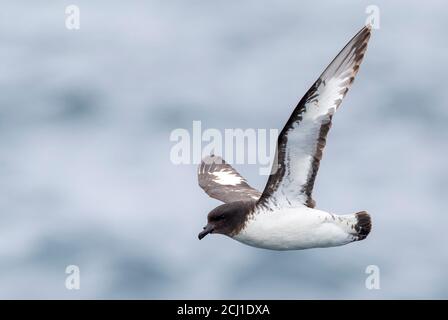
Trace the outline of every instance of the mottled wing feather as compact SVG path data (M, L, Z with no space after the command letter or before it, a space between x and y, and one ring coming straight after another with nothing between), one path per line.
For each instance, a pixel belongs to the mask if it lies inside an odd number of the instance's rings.
M289 206L305 205L309 207L314 207L315 203L311 196L315 179L326 142L327 134L331 126L332 117L351 85L358 70L365 53L370 35L370 27L366 26L355 35L330 64L301 100L295 109L278 137L276 155L271 174L259 202L261 205L269 203L274 205Z
M198 169L198 178L199 186L211 197L227 203L238 201L256 201L261 197L261 192L249 186L247 182L232 166L228 164L219 156L208 156L203 159Z

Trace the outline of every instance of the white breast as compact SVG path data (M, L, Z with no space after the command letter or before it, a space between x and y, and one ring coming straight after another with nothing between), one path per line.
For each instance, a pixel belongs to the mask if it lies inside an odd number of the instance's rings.
M345 215L341 216L335 215L320 210L312 209L304 206L296 208L284 208L272 211L264 210L256 211L243 230L232 238L236 240L251 246L275 250L294 250L318 247L329 247L343 245L353 241L352 226L357 220L353 215Z

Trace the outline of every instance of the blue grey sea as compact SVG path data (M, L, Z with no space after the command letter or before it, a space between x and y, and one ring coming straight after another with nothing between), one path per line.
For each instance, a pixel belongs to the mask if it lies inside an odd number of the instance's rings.
M108 298L139 299L247 298L334 299L448 298L448 148L448 89L446 84L448 56L448 4L444 1L342 1L248 0L208 1L204 0L98 1L15 1L2 1L0 19L0 298L78 299ZM201 120L203 128L281 128L298 101L344 44L361 28L367 18L366 8L373 3L380 9L380 29L374 30L363 65L352 88L335 117L313 194L319 208L345 214L367 209L373 220L373 229L367 240L336 248L278 252L252 248L218 235L199 241L196 236L206 221L206 214L220 203L210 198L197 186L196 165L174 165L170 158L170 133L177 128L191 129L193 120ZM259 174L257 165L235 166L256 188L263 188L267 177ZM80 30L67 30L65 6L73 4L80 8ZM68 290L65 285L68 265L78 265L80 272L80 290ZM366 267L375 264L380 270L380 288L369 290L366 286Z

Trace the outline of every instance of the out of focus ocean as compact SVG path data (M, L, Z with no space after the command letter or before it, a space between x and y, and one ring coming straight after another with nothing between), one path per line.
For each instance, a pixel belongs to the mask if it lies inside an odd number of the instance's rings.
M368 240L337 248L289 252L273 252L248 247L223 237L211 236L199 242L197 236L209 211L218 204L197 186L196 166L171 164L169 132L177 128L191 129L193 120L201 120L204 128L281 128L298 100L347 41L363 26L369 1L314 2L253 0L208 1L204 0L100 1L77 0L73 1L4 1L0 15L0 298L338 298L448 298L448 216L447 207L448 185L448 90L446 86L448 47L448 4L443 1L412 2L379 0L374 3L380 10L380 30L375 30L357 80L335 117L313 195L320 208L343 214L367 209L372 216L374 226ZM80 6L81 30L65 29L65 7L71 3ZM81 290L66 290L66 265L78 265L81 272ZM255 186L262 190L267 176L259 176L256 164L236 167ZM367 265L379 266L381 289L368 291L365 286Z

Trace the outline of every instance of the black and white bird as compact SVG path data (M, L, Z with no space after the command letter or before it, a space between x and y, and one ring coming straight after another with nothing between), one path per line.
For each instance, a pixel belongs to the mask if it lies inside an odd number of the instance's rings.
M315 209L315 202L312 198L313 187L333 115L352 84L366 51L371 32L371 26L365 26L352 38L325 70L300 101L278 137L275 161L263 193L251 187L241 175L221 158L213 155L203 159L198 171L199 186L210 196L225 203L212 210L208 215L208 223L198 235L199 240L211 233L223 234L243 243L255 247L276 250L295 250L322 247L338 246L365 239L371 230L371 220L369 214L365 211L344 215L339 215Z

